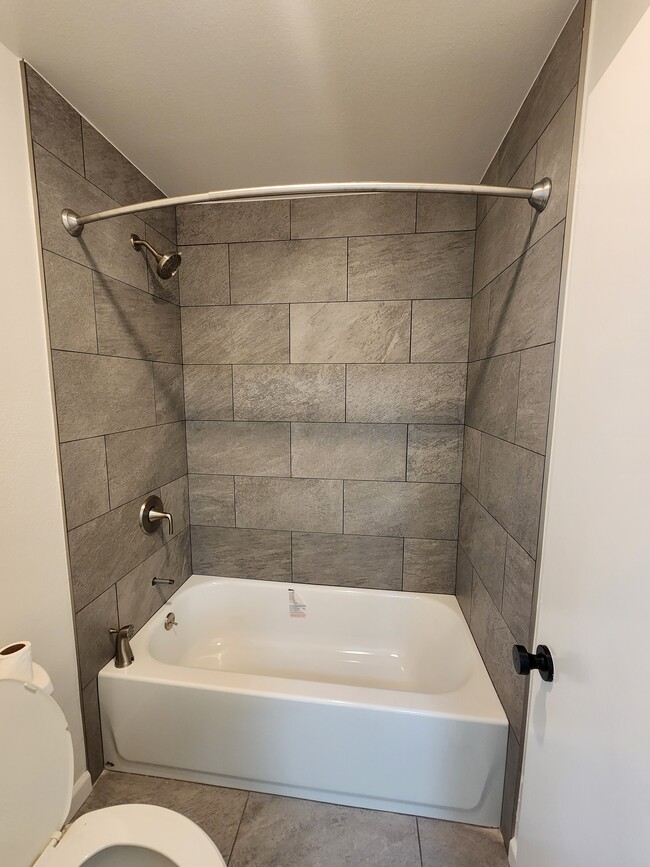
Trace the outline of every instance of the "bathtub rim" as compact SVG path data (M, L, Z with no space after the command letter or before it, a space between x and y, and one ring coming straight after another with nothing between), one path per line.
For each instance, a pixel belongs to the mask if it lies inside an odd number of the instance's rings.
M405 714L432 715L469 722L479 722L500 727L508 725L507 717L456 597L450 594L435 594L287 582L273 582L257 579L192 574L162 605L137 632L131 642L135 658L134 664L118 670L112 660L99 671L99 678L138 680L171 687L213 690L245 695L266 695L289 701L308 701L316 703L374 709L379 708ZM340 592L357 595L376 594L391 598L412 598L437 601L454 613L472 660L471 674L460 688L446 692L426 693L267 675L229 672L161 661L150 654L148 645L153 630L161 627L173 605L196 588L209 585L230 584L236 586L245 583L267 585Z

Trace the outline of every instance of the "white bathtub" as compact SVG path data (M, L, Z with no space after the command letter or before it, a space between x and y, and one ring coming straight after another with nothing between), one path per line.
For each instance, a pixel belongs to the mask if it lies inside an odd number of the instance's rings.
M109 663L99 674L99 689L105 758L115 769L491 826L499 825L507 739L507 720L454 597L197 576L192 576L132 640L135 662L122 670ZM305 616L290 616L290 589L306 604ZM165 631L165 616L173 610L179 625Z

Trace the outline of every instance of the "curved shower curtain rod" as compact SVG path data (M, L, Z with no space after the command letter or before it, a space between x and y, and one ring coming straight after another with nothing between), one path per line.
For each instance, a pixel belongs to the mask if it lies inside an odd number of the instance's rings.
M80 236L86 224L111 218L174 206L222 202L275 201L286 197L295 198L310 198L322 196L351 195L388 192L409 192L467 194L527 199L532 208L541 213L546 206L551 195L551 180L546 177L530 188L468 184L364 182L306 184L236 189L218 191L159 199L137 203L81 216L67 207L61 214L62 223L70 235Z

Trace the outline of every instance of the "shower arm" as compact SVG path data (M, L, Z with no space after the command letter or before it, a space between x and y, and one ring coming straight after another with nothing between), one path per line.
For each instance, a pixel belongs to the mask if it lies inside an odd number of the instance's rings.
M306 184L235 189L157 199L80 216L68 207L61 212L62 223L70 235L80 236L86 224L103 220L158 209L186 205L226 202L274 201L286 198L306 198L375 193L400 192L462 194L526 199L538 213L544 210L551 194L551 180L545 177L531 188L470 184L424 183L361 182Z

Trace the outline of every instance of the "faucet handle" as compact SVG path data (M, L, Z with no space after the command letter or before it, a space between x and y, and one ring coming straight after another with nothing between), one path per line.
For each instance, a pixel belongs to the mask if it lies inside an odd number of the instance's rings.
M161 499L156 495L150 495L143 503L140 510L139 522L144 533L151 534L156 531L161 520L167 520L169 529L169 534L173 536L173 518L170 512L165 512Z

